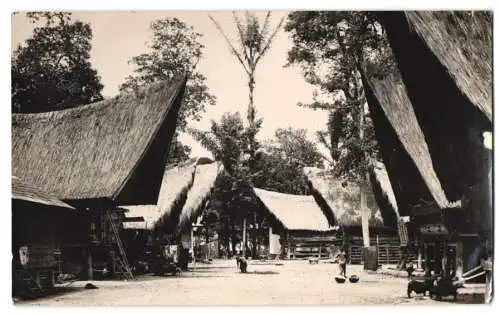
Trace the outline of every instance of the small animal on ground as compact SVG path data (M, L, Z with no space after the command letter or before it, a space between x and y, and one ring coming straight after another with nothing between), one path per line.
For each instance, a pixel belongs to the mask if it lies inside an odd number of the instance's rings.
M98 287L91 283L88 283L85 285L85 289L98 289Z
M310 257L312 258L309 258L309 263L312 264L319 264L319 258L314 257Z
M241 257L237 256L239 257L236 257L237 267L240 271L240 272L245 273L247 272L247 266L248 264L245 258Z
M456 301L458 293L458 289L457 291L458 285L449 277L445 277L447 278L439 278L435 281L433 287L431 292L430 290L430 297L435 299L439 301L443 297L452 296Z
M410 280L415 270L414 266L412 262L410 262L406 264L406 270L408 274L408 277Z
M407 291L408 298L412 298L411 297L412 292L415 292L417 294L422 294L425 296L427 291L428 293L429 291L430 295L433 289L433 282L431 279L427 279L422 281L415 280L411 280L408 282Z

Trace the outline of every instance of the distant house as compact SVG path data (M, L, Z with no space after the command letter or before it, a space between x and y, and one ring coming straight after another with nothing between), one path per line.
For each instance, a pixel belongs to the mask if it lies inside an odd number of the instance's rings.
M129 274L119 235L123 214L118 206L136 204L152 204L157 202L159 192L171 140L175 131L178 112L182 102L186 79L184 75L165 82L161 82L139 90L96 103L65 110L36 114L12 114L12 169L14 174L30 185L45 190L74 207L87 211L87 219L81 222L87 225L87 241L78 244L85 253L86 259L86 277L92 277L94 269L103 269L99 265L108 265L113 272ZM80 261L79 254L74 254L73 260Z
M301 258L305 257L314 256L326 258L329 257L330 251L335 245L335 232L329 223L323 211L316 202L313 196L309 195L296 195L280 193L257 188L254 188L253 191L261 203L263 208L267 210L269 230L269 255L274 256L283 254L289 259Z
M63 236L66 222L76 221L79 217L79 211L48 193L42 191L23 182L16 177L12 177L12 253L14 294L28 294L24 290L29 290L29 281L33 280L37 287L43 290L51 288L55 281L55 274L59 266L60 250L65 240Z
M316 168L305 168L304 172L310 184L311 191L317 202L326 212L329 223L338 230L337 237L340 245L346 247L351 263L360 263L362 259L362 250L363 245L362 232L362 217L360 199L360 188L358 183L339 180L327 171ZM369 213L368 218L370 238L370 245L379 247L379 261L390 263L396 263L400 259L399 242L395 219L399 215L391 202L380 208L372 188L376 185L388 201L392 199L390 187L385 184L382 171L378 169L377 176L365 193Z

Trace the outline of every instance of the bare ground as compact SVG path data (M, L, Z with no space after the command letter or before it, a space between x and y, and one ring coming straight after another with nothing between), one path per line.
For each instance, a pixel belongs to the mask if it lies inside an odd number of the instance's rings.
M76 282L62 289L63 293L32 301L17 302L16 305L107 306L201 306L298 305L364 305L385 304L408 305L418 304L431 305L449 303L433 301L428 297L417 296L410 299L406 296L407 280L384 275L363 273L361 266L348 266L348 275L357 274L361 282L338 284L333 280L338 271L338 266L333 264L321 264L311 265L306 261L282 261L283 265L250 263L247 275L237 271L235 261L219 260L209 264L197 264L179 276L169 276L163 277L145 276L139 277L133 281L93 281L100 288L95 290L82 289L87 282ZM458 303L467 303L471 301L459 298Z

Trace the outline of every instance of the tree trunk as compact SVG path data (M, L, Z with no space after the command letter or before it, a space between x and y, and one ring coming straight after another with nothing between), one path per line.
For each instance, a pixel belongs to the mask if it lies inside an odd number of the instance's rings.
M243 220L243 237L242 256L245 257L246 251L247 236L246 229L246 220L247 222L246 216Z
M257 217L255 211L254 214L253 227L252 238L252 258L257 258L257 245L258 247L257 240L257 232L258 234L257 227Z
M231 223L230 228L230 232L231 244L232 248L230 250L228 246L228 252L230 252L230 256L234 256L236 253L236 233L233 225Z
M366 193L368 188L369 178L368 170L363 168L362 171L363 173L361 177L360 188L360 202L362 221L362 231L364 247L370 247L369 222L369 210L366 203ZM359 132L359 136L360 144L362 144L364 137L364 104L362 104L360 108ZM367 166L368 161L366 152L362 152L361 164Z

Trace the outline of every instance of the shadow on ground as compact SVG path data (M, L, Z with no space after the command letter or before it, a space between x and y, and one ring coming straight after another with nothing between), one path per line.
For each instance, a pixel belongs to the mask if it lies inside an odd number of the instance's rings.
M279 274L279 272L271 271L251 271L247 272L248 274L263 275L275 275Z
M200 271L209 271L227 269L236 268L236 264L233 268L233 266L211 266L195 267L191 267L188 271L196 272Z
M23 297L25 298L17 297L13 298L14 304L16 304L24 302L31 302L44 299L44 298L51 297L56 297L61 296L72 293L88 290L83 287L79 287L71 286L71 284L67 285L65 285L57 286L45 292L41 295L36 297Z

